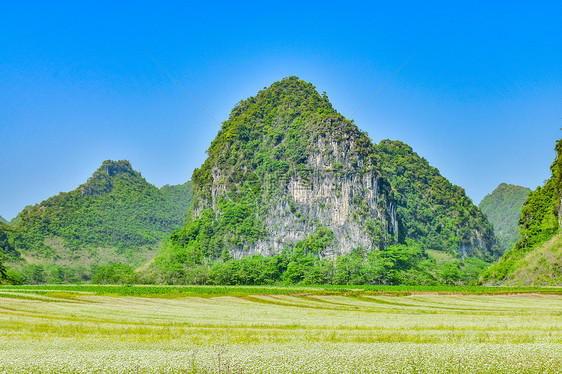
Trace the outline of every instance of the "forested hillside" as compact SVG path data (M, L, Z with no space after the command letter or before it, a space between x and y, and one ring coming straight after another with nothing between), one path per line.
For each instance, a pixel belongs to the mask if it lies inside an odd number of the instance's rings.
M11 241L10 238L13 234L14 229L6 224L0 222L0 249L1 253L3 253L5 257L12 258L19 257L19 253L15 250Z
M522 208L519 222L520 238L512 250L506 252L498 262L493 264L483 275L482 281L489 283L540 285L548 284L555 285L562 285L562 268L561 257L562 247L560 237L552 238L558 233L562 217L561 210L562 184L562 139L557 141L555 148L556 158L550 168L552 174L543 187L539 187L530 193Z
M519 220L521 216L521 209L528 196L531 191L529 188L503 183L501 183L492 193L485 196L479 204L480 209L482 210L494 227L494 231L499 242L503 252L510 250L518 239L519 231Z
M181 221L180 226L182 226L185 222L185 217L191 204L192 198L192 182L190 181L180 185L165 185L160 188L160 192L165 201L164 212L174 220L174 225Z
M383 140L374 148L383 174L391 184L398 205L397 214L400 240L411 239L421 244L426 248L448 252L454 255L478 257L490 261L499 256L499 251L492 227L478 207L474 205L463 189L451 183L441 175L438 169L429 165L428 161L414 152L410 146L400 141Z
M0 223L8 224L10 222L8 221L1 216L0 217Z
M500 253L491 225L459 187L453 185L403 143L386 141L377 146L350 121L333 109L325 94L320 95L310 83L291 77L276 83L236 106L208 150L208 159L193 174L193 204L184 227L174 233L151 269L154 280L175 283L259 284L264 283L398 283L421 284L466 282Z
M75 279L75 274L69 277L64 275L73 269L80 274L79 278L90 277L93 267L109 263L120 262L133 266L137 266L148 260L171 232L184 224L184 218L191 202L191 183L175 186L165 186L160 190L146 181L141 174L133 169L128 161L104 161L100 168L82 185L73 191L61 193L34 206L25 208L17 217L19 221L15 227L12 237L14 246L32 266L51 266L51 271L61 273L64 280ZM22 271L35 271L24 266Z

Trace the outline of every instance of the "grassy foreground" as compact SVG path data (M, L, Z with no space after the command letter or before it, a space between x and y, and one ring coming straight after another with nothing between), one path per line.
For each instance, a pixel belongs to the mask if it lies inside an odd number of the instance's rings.
M470 292L466 289L353 288L322 287L318 288L204 287L21 286L0 288L0 372L21 373L204 373L549 373L560 373L562 366L562 297L560 289L543 289L541 293L526 289L499 289L495 292Z

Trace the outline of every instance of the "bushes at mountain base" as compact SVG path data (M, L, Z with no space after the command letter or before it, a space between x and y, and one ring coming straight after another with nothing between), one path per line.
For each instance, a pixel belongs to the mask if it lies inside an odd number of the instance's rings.
M305 239L297 242L295 246L286 248L279 254L265 257L261 255L246 256L240 259L232 259L226 250L220 258L210 262L205 257L185 255L185 248L181 247L169 252L167 257L157 258L157 268L162 269L156 275L145 274L143 280L148 283L155 282L173 284L244 285L305 285L324 284L347 285L390 284L421 285L456 284L472 284L487 265L482 259L468 257L463 260L452 258L451 261L439 263L425 252L421 244L408 240L407 244L391 245L384 250L367 252L359 247L351 253L333 258L327 258L322 255L323 250L331 244L334 239L332 231L321 227Z
M114 263L106 265L93 265L90 267L79 266L71 267L64 267L52 264L25 264L17 268L7 270L6 275L5 282L12 284L80 284L84 283L105 284L129 284L142 282L141 280L130 265L122 263Z
M66 267L50 264L31 264L21 264L17 267L12 268L9 273L10 279L10 283L15 284L66 284L73 283L77 284L90 282L91 278L92 269L80 266L74 267Z
M132 267L126 264L119 263L116 263L103 266L99 266L94 269L94 274L92 278L92 283L101 284L130 284L137 283L139 279L137 275Z
M530 193L521 210L521 217L519 221L520 238L512 250L507 252L482 275L481 282L488 283L509 282L515 273L521 273L522 268L526 268L530 265L523 260L529 252L541 250L542 245L550 239L558 232L560 224L560 203L562 195L562 138L555 144L556 157L550 169L552 174L543 187L539 187L534 191ZM536 269L527 268L527 272L529 276L524 282L528 284L534 284L536 277ZM561 247L552 246L552 251L562 251ZM546 257L544 261L549 261Z

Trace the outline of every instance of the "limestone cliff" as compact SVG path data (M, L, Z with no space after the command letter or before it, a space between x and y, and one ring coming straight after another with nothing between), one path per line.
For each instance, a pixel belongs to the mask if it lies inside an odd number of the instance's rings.
M259 92L257 96L241 102L232 112L208 150L208 159L193 175L193 204L186 227L172 236L172 243L185 246L200 256L216 258L227 249L234 258L259 253L266 255L277 253L303 239L321 227L332 231L336 240L319 255L334 256L349 253L353 248L361 247L367 250L379 249L396 241L397 233L396 207L389 184L382 178L373 153L373 146L367 135L333 109L326 96L320 96L313 86L294 77L289 77Z

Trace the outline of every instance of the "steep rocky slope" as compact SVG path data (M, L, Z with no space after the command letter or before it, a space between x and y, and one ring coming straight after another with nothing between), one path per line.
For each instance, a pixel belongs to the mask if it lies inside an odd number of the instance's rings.
M519 220L521 216L521 209L531 190L529 188L503 183L501 183L492 193L485 196L480 203L479 207L487 217L494 227L494 231L502 249L504 252L512 248L515 243L518 239L519 229Z
M300 243L320 257L334 257L348 254L358 248L364 253L384 249L390 245L414 239L426 247L449 252L457 256L475 256L490 260L498 256L499 251L491 226L478 208L473 205L460 188L451 184L403 143L386 141L375 147L367 135L333 109L325 94L320 95L312 85L293 76L274 84L236 106L208 150L208 159L193 174L193 204L188 216L186 226L174 233L158 261L168 272L217 260L224 260L257 254L268 255L277 254L288 248L299 247ZM396 162L396 158L404 159L406 163Z

